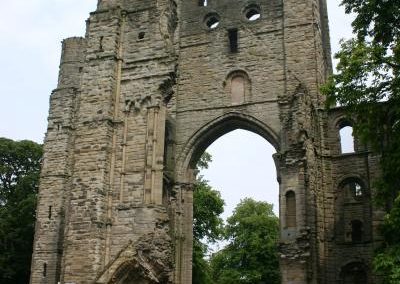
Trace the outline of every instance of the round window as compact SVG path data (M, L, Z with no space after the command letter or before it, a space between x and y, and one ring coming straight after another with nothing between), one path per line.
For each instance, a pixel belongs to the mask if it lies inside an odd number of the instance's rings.
M212 30L217 28L219 26L220 22L219 16L215 14L210 14L212 15L207 15L204 22L208 29Z
M251 6L247 8L246 7L244 14L247 20L251 22L253 22L261 18L261 15L260 8L256 6Z

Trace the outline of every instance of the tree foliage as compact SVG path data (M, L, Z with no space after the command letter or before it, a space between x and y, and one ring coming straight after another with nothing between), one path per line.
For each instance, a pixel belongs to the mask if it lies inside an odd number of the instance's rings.
M209 264L206 258L209 243L213 243L221 239L223 230L223 221L220 216L223 212L224 201L221 197L219 192L213 189L203 177L199 176L196 181L194 188L193 198L194 202L193 209L193 263L192 272L193 284L203 284L212 283L210 276L210 269ZM206 151L202 156L197 165L198 170L208 168L208 165L212 160L210 155Z
M341 49L335 56L339 61L337 68L337 72L321 90L328 96L327 105L338 103L346 108L350 117L357 122L354 126L355 133L359 137L375 151L381 155L381 164L382 174L380 179L375 185L375 194L374 198L377 204L384 205L387 213L382 229L385 240L384 247L380 250L375 259L375 267L377 272L383 275L385 283L400 283L400 257L399 259L400 243L400 199L399 193L400 187L400 57L400 0L342 0L343 4L347 13L354 13L356 17L352 24L355 38L341 43Z
M224 284L239 283L237 284L276 283L280 283L279 265L277 248L279 227L279 221L272 211L273 205L263 202L256 201L247 197L239 203L235 209L232 216L228 218L225 230L225 236L229 244L220 251L212 256L211 263L213 283Z
M42 147L34 142L28 141L23 141L17 142L4 138L0 138L0 283L7 283L24 284L29 282L30 269L32 250L34 230L36 199L42 153Z

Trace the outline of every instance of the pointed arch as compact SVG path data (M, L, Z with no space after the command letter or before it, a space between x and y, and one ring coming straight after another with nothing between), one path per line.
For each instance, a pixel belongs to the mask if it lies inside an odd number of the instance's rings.
M145 235L135 242L131 240L126 246L122 248L116 256L111 260L98 277L95 283L98 284L128 284L132 283L143 284L164 283L167 284L171 283L171 279L169 279L169 274L172 269L172 265L171 256L167 253L172 247L168 236L163 232L159 231Z
M254 117L241 113L233 112L229 112L207 123L200 128L190 137L178 159L178 163L179 173L184 173L190 168L194 168L196 163L202 154L207 148L210 145L217 139L225 134L237 129L241 129L250 131L259 135L265 139L278 151L280 147L279 142L278 134L273 131L269 126Z
M152 284L159 283L158 279L154 275L147 273L147 276L143 272L147 270L135 259L129 260L131 261L126 261L120 265L111 278L108 284L127 284L131 283L142 284Z

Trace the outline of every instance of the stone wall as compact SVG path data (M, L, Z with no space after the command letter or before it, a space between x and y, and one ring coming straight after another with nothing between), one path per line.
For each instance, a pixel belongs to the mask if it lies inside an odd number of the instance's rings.
M319 89L331 71L331 67L326 0L270 0L266 1L224 0L208 0L206 6L197 0L178 1L168 0L100 0L96 11L91 13L85 38L72 38L64 41L58 88L52 93L39 198L31 283L191 283L193 196L194 166L204 150L219 137L237 128L253 131L268 140L276 149L275 159L280 186L281 268L283 283L339 283L352 271L366 274L372 283L373 276L369 271L372 252L379 238L376 231L382 215L370 205L371 184L378 173L378 159L358 142L355 154L341 154L337 128L344 112L339 109L326 110ZM364 196L352 204L345 202L343 181L362 180ZM354 243L355 234L348 227L352 213L363 222L363 239ZM288 212L286 206L288 195L297 210ZM260 18L253 21L251 17L258 14Z

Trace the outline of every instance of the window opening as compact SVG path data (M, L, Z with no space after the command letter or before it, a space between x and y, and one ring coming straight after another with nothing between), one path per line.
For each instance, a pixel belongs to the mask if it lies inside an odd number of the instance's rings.
M51 219L52 215L52 206L49 206L48 213L48 219Z
M348 201L352 201L354 199L358 200L362 199L362 198L364 194L364 186L361 185L363 184L359 182L352 179L347 181L346 182L343 187L346 200Z
M47 263L44 263L43 266L43 277L46 277L47 275Z
M139 41L140 40L144 39L145 36L145 32L139 32L138 37Z
M355 182L353 185L353 193L355 198L359 198L362 197L363 193L363 191L361 185Z
M99 49L100 51L104 51L103 48L103 44L104 36L101 36L99 42Z
M350 126L345 126L340 129L340 134L341 152L342 154L349 153L353 153L355 152L354 147L353 128Z
M292 191L290 191L286 193L286 227L296 227L296 200L295 193Z
M250 21L254 21L259 19L261 15L258 11L254 10L249 11L246 15L247 19Z
M219 20L218 16L214 15L210 15L212 16L207 16L205 22L207 27L212 30L212 29L216 29L219 25L220 24L220 20Z
M208 0L199 0L199 6L204 6L204 7L208 6Z
M231 29L229 30L228 31L229 42L230 50L231 53L235 53L238 52L238 30L236 29Z
M245 10L245 16L247 19L247 20L252 22L257 20L260 19L261 15L260 10L258 7L251 7Z
M353 220L352 222L351 220L351 230L352 228L351 235L351 239L353 243L357 243L362 242L362 229L363 225L361 221L357 220Z

